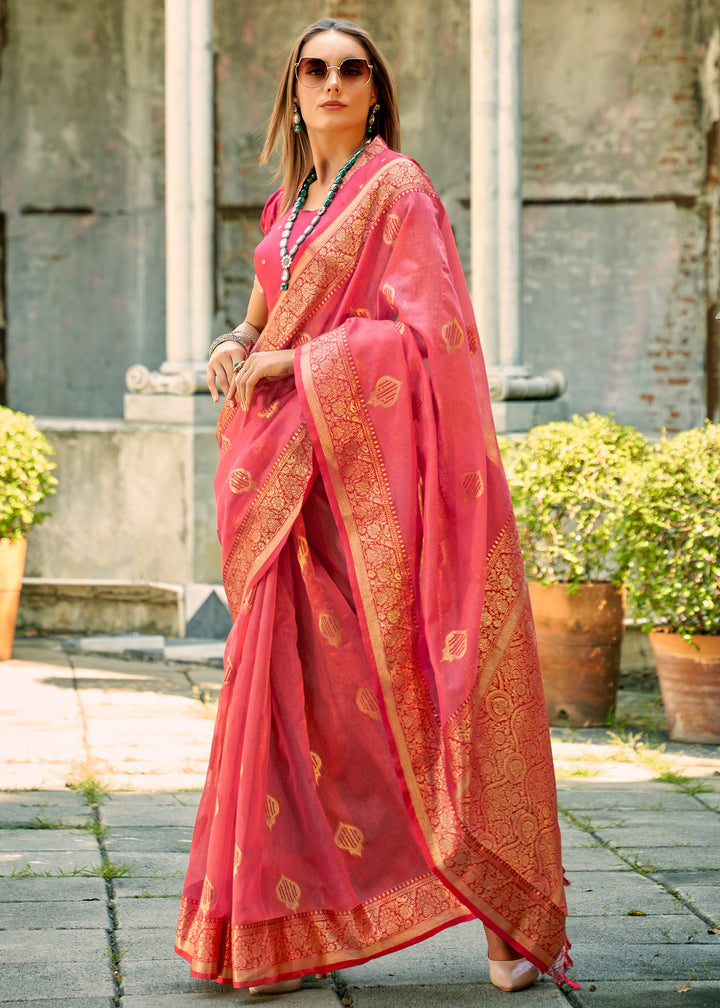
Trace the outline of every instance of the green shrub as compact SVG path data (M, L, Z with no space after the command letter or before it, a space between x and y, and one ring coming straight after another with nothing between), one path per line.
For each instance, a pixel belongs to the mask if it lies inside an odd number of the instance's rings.
M575 585L592 581L623 582L617 553L622 524L628 478L647 454L648 444L644 436L634 428L618 424L613 418L590 413L587 417L574 416L571 421L554 422L534 428L522 440L510 443L504 439L501 446L517 522L528 578L545 584L564 582Z
M663 439L651 449L647 463L634 474L626 507L621 560L626 569L628 609L636 618L647 621L647 629L664 626L688 639L694 634L720 635L720 425L708 424Z
M55 464L51 459L54 452L46 438L34 425L34 418L0 406L0 538L23 539L33 524L40 522L47 514L37 508L46 496L55 492L57 481L52 474Z

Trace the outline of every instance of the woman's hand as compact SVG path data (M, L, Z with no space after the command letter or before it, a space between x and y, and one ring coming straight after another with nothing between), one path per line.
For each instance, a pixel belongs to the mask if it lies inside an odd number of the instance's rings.
M247 411L250 407L254 391L257 384L264 379L275 380L293 376L295 350L281 350L279 351L258 351L251 354L234 373L227 395L228 399L236 401L242 410Z
M244 361L247 355L243 345L234 341L225 341L217 346L208 362L207 371L207 384L214 402L218 402L219 398L218 387L227 398L232 385L234 390L234 368L236 364Z

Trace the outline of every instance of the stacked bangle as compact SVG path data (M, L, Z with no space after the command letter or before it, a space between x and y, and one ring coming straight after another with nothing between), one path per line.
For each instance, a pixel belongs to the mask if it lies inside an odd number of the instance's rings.
M220 335L210 345L208 356L211 356L216 347L223 342L230 341L240 344L245 350L248 355L254 343L250 338L248 333L234 332Z

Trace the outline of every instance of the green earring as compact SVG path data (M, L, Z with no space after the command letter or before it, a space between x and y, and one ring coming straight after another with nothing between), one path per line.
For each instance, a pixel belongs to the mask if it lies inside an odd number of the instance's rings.
M376 103L371 109L370 114L367 125L367 134L371 137L375 122L376 114L380 109L380 105Z
M302 129L302 123L299 111L297 105L294 105L293 124L293 129L295 133L300 133Z

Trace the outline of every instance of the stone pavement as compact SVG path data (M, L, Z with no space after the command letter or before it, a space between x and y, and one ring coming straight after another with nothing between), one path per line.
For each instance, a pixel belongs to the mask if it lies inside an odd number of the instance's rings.
M659 729L652 739L628 729L580 731L553 729L570 912L569 929L579 991L561 990L545 979L526 992L506 994L489 985L481 928L472 923L452 928L419 945L307 984L302 991L279 999L258 997L189 978L187 965L172 951L177 905L212 732L214 705L222 675L218 642L169 642L153 638L18 641L13 660L0 664L4 690L0 731L0 1004L8 1008L199 1008L204 1004L284 1004L308 1008L468 1008L508 1004L513 1008L698 1008L720 1007L720 753L718 747L670 745ZM620 724L632 724L631 710L648 700L638 694L622 697Z

